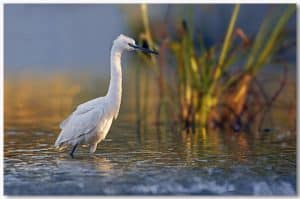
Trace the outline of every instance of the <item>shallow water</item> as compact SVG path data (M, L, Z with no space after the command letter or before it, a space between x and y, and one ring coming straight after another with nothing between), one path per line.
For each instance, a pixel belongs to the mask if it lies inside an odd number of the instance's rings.
M241 133L222 131L206 131L198 129L193 133L180 130L175 125L155 127L152 123L154 116L150 114L153 107L148 108L148 126L137 129L136 125L135 104L134 100L135 92L128 80L124 87L124 94L119 118L114 122L106 140L100 143L95 154L90 155L87 148L81 147L76 151L74 159L69 158L68 151L57 151L52 147L59 133L58 125L78 104L101 95L101 91L105 92L107 87L98 90L99 80L88 79L84 80L68 80L69 74L60 74L52 77L21 76L17 78L9 78L5 83L4 177L4 195L166 195L170 194L185 195L296 195L296 135L294 125L295 117L291 108L273 109L271 128L263 132ZM287 88L282 96L295 102L294 91ZM156 103L151 98L150 105Z
M100 144L94 156L88 153L88 148L80 147L73 160L69 157L67 151L59 152L53 149L52 146L56 138L56 134L52 132L32 131L5 131L4 184L4 191L6 195L61 195L134 194L179 194L230 195L234 194L243 195L296 195L296 152L294 135L288 131L277 136L277 132L269 132L257 138L244 133L225 134L221 132L200 132L193 133L164 131L159 132L154 128L149 128L147 133L138 133L134 125L129 125L125 122L117 121L113 126L106 140Z

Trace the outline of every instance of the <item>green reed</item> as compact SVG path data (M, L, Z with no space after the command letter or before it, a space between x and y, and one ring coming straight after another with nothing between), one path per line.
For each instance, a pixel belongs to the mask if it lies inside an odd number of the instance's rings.
M252 95L250 89L253 84L254 79L260 70L268 64L273 63L273 59L283 42L284 37L284 28L288 21L295 11L296 5L288 5L280 16L273 14L267 16L261 25L258 32L254 38L250 40L241 28L236 27L236 24L240 10L240 4L234 6L225 37L224 42L220 44L216 44L209 48L203 45L203 40L201 35L198 36L199 40L194 42L193 27L190 28L188 23L193 23L192 12L189 8L190 19L187 22L183 20L179 34L179 39L174 39L169 35L165 36L169 39L168 46L168 52L174 55L176 66L169 66L170 69L176 70L177 82L170 82L177 85L177 93L179 105L179 111L178 119L187 127L197 124L203 125L207 125L209 121L223 121L224 118L233 124L242 118L246 106L248 102L248 96ZM151 33L150 25L147 12L147 5L142 5L142 13L144 24L144 38L148 41L150 48L156 47L155 41L161 40L161 38L155 39ZM155 72L164 79L169 79L161 73L159 58L151 57L152 64ZM237 72L232 69L234 65L244 63L243 69ZM200 43L201 51L197 53L196 44ZM228 107L220 111L221 106ZM280 13L278 8L274 13Z

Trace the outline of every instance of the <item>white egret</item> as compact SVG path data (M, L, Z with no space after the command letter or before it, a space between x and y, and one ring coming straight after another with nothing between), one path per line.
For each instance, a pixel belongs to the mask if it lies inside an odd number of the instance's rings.
M98 143L102 141L106 136L111 126L113 120L117 118L121 102L122 88L122 75L121 58L122 54L125 50L129 51L138 50L148 53L158 54L157 52L136 45L134 40L122 34L114 40L111 50L111 74L108 92L107 92L106 96L94 99L77 106L76 110L66 119L60 124L61 131L56 141L54 146L58 148L71 145L72 149L70 155L73 159L73 154L79 144L88 144L90 148L90 153L94 153Z

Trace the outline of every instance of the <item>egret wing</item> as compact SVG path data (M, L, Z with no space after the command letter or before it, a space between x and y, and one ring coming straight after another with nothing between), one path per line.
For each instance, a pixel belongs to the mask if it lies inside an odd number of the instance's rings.
M72 115L72 114L69 116L64 120L60 123L60 129L63 129L70 119Z
M83 135L88 133L94 130L97 126L101 120L104 115L104 106L101 102L101 98L97 98L96 101L91 100L91 101L85 103L78 106L76 110L64 121L61 124L62 131L61 132L54 146L58 146L66 142L75 140L76 139Z
M104 98L102 97L97 98L92 100L90 100L82 104L78 105L76 110L75 112L81 113L86 112L90 110L95 107L95 106L100 105L104 102Z
M86 102L77 106L76 110L64 120L60 123L60 129L63 129L69 121L72 115L77 114L82 114L91 110L96 106L102 102L104 101L102 96L98 98L94 99Z

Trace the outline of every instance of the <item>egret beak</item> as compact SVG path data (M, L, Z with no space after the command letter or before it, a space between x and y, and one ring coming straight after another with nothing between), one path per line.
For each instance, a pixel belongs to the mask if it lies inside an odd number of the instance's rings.
M158 55L158 52L156 51L145 48L135 45L129 43L128 45L135 49L135 50L139 50L146 53L150 53Z

